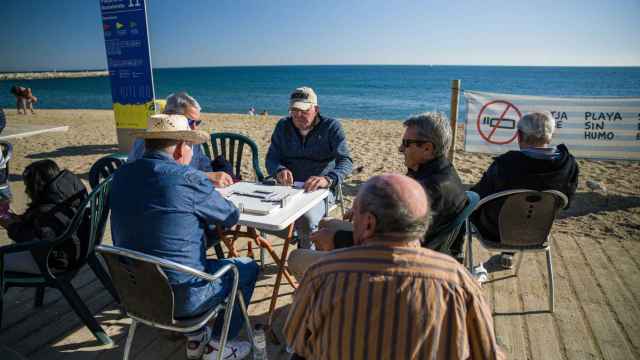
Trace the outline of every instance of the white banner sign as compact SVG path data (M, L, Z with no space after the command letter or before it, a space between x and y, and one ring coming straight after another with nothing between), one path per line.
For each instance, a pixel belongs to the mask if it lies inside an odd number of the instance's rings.
M518 149L517 134L517 123L525 114L537 111L550 111L557 122L552 144L565 143L574 156L582 158L640 160L640 97L552 97L530 96L464 91L467 108L465 132L465 152L500 153Z

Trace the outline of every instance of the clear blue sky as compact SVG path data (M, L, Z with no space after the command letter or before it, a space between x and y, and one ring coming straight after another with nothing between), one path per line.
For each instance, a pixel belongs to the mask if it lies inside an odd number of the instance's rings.
M553 65L640 66L640 0L483 0L395 0L329 0L291 1L269 0L147 0L153 67L309 64L427 64L498 65ZM0 71L106 68L105 52L98 0L2 0L2 21L0 25Z

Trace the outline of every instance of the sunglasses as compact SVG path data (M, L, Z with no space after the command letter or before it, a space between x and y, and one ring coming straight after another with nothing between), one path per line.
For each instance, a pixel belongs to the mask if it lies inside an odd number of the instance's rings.
M295 92L291 94L290 99L293 100L297 100L302 99L306 100L309 98L309 94L302 92Z
M402 147L407 148L412 144L422 145L428 143L429 141L413 139L402 139L402 144L401 142Z
M188 123L190 127L195 126L193 125L197 126L201 126L199 125L203 122L200 120L198 120L188 119Z

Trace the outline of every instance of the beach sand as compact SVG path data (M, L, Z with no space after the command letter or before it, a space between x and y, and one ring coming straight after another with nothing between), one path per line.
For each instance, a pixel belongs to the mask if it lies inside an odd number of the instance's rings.
M640 162L579 160L580 170L580 180L578 190L571 209L562 213L554 229L562 234L593 239L602 245L624 242L626 248L638 249L640 240ZM26 122L36 124L69 125L69 132L44 134L13 140L14 157L11 163L11 184L17 199L12 206L19 213L25 206L21 174L26 165L36 160L50 158L62 166L78 174L86 180L91 166L98 158L118 150L112 111L102 110L39 110L35 116L18 116L13 109L6 111L9 123ZM402 123L395 121L347 120L342 121L353 157L354 169L361 169L346 180L344 192L348 201L354 196L360 184L373 175L389 172L405 173L402 157L398 152L398 147L403 131ZM264 172L264 159L272 131L279 117L271 116L253 116L230 114L203 114L203 131L236 132L247 135L256 141L261 155L260 161ZM455 165L465 185L475 184L491 162L493 156L486 154L466 153L462 151L462 129L458 130ZM258 288L250 312L255 315L266 314L271 287ZM599 181L607 188L607 193L593 192L585 185L587 180ZM278 304L281 308L290 302L290 296L283 296ZM245 179L252 178L247 160L244 165ZM0 243L7 244L6 234L3 230L0 235ZM290 295L290 288L286 287L284 291Z

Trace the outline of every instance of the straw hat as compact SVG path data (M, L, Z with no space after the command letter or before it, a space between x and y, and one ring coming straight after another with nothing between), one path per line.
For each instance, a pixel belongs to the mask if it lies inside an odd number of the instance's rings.
M177 115L159 114L150 116L148 120L148 125L146 130L142 130L135 133L136 137L144 139L170 139L190 142L194 144L200 144L206 142L209 136L205 132L198 130L193 130L189 127L188 120L184 115Z

